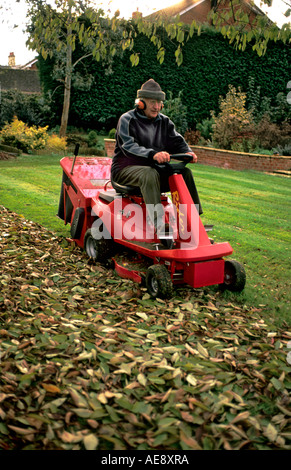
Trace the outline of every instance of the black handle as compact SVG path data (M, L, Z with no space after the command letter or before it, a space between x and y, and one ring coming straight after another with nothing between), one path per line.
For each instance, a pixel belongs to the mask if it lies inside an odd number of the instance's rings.
M188 162L192 161L193 157L192 155L186 154L180 153L182 154L174 154L170 156L171 161L172 159L182 161L186 163L190 163Z
M75 147L74 153L74 157L71 169L71 174L73 174L73 171L76 159L77 156L79 151L80 145L78 142Z
M75 147L74 154L75 158L77 156L79 151L80 145L78 142Z

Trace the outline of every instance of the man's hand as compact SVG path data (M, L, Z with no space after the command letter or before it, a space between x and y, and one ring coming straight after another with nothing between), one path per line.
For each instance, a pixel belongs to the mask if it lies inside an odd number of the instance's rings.
M197 163L198 157L197 159L197 155L193 152L187 152L187 154L191 155L193 157L192 162L189 163Z
M162 151L157 153L153 156L153 160L155 160L159 163L162 163L170 161L170 154Z

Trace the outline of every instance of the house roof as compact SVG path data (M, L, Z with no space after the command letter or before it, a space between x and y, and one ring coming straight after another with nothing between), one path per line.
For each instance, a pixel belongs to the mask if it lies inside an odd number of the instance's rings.
M165 18L174 17L188 11L198 4L199 4L205 0L183 0L173 5L157 11L147 16L148 19L160 17Z
M38 58L36 57L27 63L21 66L18 67L22 70L24 70L30 68L38 62Z
M183 15L184 15L192 10L194 15L195 13L194 9L199 6L204 6L203 3L208 3L210 9L210 0L183 0L173 5L163 9L157 11L146 17L149 19L154 19L159 18L163 19L176 17L178 14L183 22ZM246 6L254 13L258 15L265 15L265 13L258 7L254 4L252 4L247 0L240 1ZM204 21L208 20L206 19L207 14Z

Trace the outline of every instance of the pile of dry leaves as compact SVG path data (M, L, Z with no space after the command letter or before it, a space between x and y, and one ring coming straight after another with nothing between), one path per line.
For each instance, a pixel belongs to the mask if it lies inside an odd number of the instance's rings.
M280 329L266 323L260 310L227 302L221 294L205 289L177 289L174 298L168 301L150 299L145 290L129 281L117 277L113 270L91 264L82 251L42 227L0 207L0 259L1 263L0 284L0 449L174 449L290 449L290 369L288 347L291 336L284 327Z

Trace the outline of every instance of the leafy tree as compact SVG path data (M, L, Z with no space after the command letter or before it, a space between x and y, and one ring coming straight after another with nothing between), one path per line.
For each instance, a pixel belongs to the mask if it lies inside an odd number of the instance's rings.
M133 66L139 65L139 54L133 51L134 41L138 33L144 35L157 47L157 59L161 65L165 58L164 33L175 43L175 55L177 66L181 65L183 61L183 46L193 35L196 30L200 34L202 26L193 21L190 26L183 24L178 18L166 20L161 18L150 21L140 16L135 20L127 21L119 17L118 11L112 18L105 17L103 10L93 8L90 0L56 0L54 8L43 0L25 0L30 6L29 15L30 23L27 29L30 35L27 44L31 49L35 50L45 58L54 56L55 62L54 72L57 79L62 81L64 88L64 97L60 131L61 138L66 134L70 104L72 80L75 80L79 87L89 87L92 82L91 74L86 74L86 81L77 71L77 64L90 55L97 61L101 61L110 67L110 63L116 54L121 54L127 49L131 50L130 60ZM267 23L265 18L260 19L254 24L248 14L237 0L218 0L212 2L211 20L214 26L226 37L240 49L244 50L247 43L254 42L253 47L260 56L265 52L269 39L279 39L285 42L290 40L290 26L286 25L280 30L275 26ZM73 57L77 42L81 45L84 52L83 56ZM270 0L262 0L269 4Z
M124 50L128 46L122 39L121 33L116 26L116 16L112 19L104 18L102 9L93 10L90 6L88 1L56 0L56 9L42 0L29 0L30 8L29 12L30 22L28 29L30 36L27 43L29 47L40 53L44 59L48 57L54 57L55 62L54 73L54 78L61 82L64 87L64 97L60 131L60 136L65 136L67 127L70 103L72 80L78 83L79 88L89 88L93 78L87 73L85 79L76 71L77 64L82 61L85 57L92 56L98 61L109 61L116 53L115 44L119 43ZM84 55L73 58L77 42L83 46ZM122 21L125 29L126 22Z
M165 50L157 33L160 23L154 24L139 18L136 26L135 21L127 21L120 17L118 12L111 18L104 16L104 11L100 9L96 10L91 6L90 0L56 0L56 9L42 0L27 0L30 6L29 14L30 23L27 29L30 35L27 43L28 47L40 53L44 59L54 56L55 60L54 72L57 79L63 82L64 90L64 97L60 131L61 138L66 134L70 104L72 80L79 81L79 86L90 86L90 75L86 75L86 83L76 71L77 64L85 58L89 56L110 66L110 62L116 54L121 54L127 49L132 50L137 32L145 34L156 46L158 50L157 58L161 64L164 58ZM170 37L177 40L178 46L175 54L178 66L182 62L181 45L184 39L181 24L172 24L173 28L168 27L167 32ZM74 61L74 53L77 42L82 46L84 54ZM132 52L130 59L133 66L137 65L139 61L139 55Z

